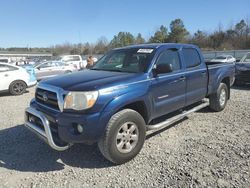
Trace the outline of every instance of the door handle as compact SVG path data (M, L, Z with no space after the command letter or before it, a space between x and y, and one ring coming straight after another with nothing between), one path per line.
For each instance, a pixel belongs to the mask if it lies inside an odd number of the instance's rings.
M201 74L203 77L206 76L206 71L202 71L204 72L201 72Z
M182 76L178 79L181 81L187 80L186 79L186 77L184 76Z
M3 76L7 77L10 75L6 74Z

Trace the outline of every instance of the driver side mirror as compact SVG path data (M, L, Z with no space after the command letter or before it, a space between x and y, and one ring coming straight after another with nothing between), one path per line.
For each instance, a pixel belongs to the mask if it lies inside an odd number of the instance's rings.
M165 64L160 64L156 65L156 66L155 70L154 68L156 75L160 74L173 72L172 64L167 64L163 63Z

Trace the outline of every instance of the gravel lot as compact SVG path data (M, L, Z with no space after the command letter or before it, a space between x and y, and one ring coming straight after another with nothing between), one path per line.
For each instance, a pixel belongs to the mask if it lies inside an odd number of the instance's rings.
M24 110L28 105L30 100L34 95L34 88L30 88L28 92L21 96L16 96L0 95L0 187L119 187L164 187L168 186L177 187L203 187L207 186L216 187L250 187L250 181L250 87L232 89L231 99L226 108L223 112L217 113L212 112L207 108L190 116L184 120L164 130L149 134L141 152L135 159L128 163L120 166L115 166L104 159L101 155L96 146L75 145L65 152L57 152L51 149L23 126L23 116Z

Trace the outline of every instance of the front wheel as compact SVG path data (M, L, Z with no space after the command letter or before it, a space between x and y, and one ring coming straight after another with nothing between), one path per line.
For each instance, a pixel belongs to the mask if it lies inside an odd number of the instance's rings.
M116 164L122 164L134 158L140 151L144 143L146 133L145 122L141 115L137 112L133 110L129 109L125 109L118 112L112 116L107 126L106 131L104 135L100 140L98 144L99 149L105 158L112 162Z
M220 83L219 87L216 93L211 95L209 98L210 104L210 108L213 110L218 112L223 110L225 107L227 103L229 93L229 89L225 83Z

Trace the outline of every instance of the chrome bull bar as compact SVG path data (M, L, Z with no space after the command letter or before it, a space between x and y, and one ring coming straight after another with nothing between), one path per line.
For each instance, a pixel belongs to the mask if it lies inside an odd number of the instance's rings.
M69 148L70 146L69 144L64 146L60 146L55 143L53 139L52 133L50 127L48 119L40 112L35 109L31 107L27 107L25 111L25 121L24 125L39 136L52 148L58 151L63 151ZM33 123L29 121L28 113L40 119L42 123L42 126L44 126L44 130L40 128L36 125Z

